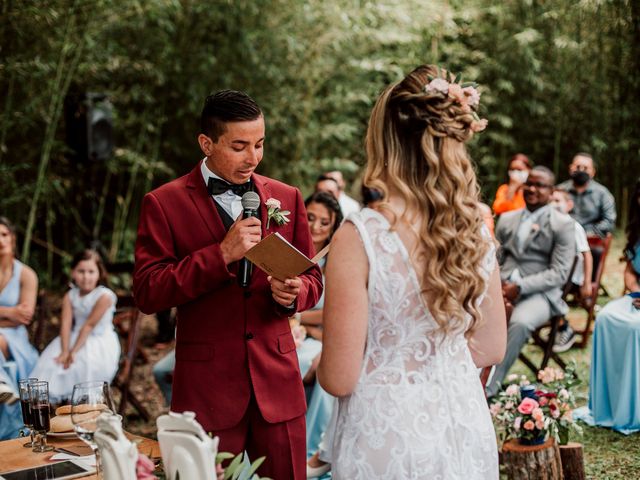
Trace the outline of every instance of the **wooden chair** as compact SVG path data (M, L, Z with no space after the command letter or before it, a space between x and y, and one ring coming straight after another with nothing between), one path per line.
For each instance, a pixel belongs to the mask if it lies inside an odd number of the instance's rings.
M48 343L44 337L45 331L45 327L52 317L53 313L53 309L49 298L49 294L44 290L40 290L38 293L35 311L31 322L27 328L30 340L33 346L41 353Z
M588 343L592 325L595 319L595 308L597 304L598 297L602 288L601 282L605 266L606 259L608 255L613 237L611 233L608 233L605 238L594 236L589 236L588 240L591 251L594 258L594 270L592 278L593 286L591 298L584 301L580 302L579 306L585 309L587 314L587 319L585 327L582 331L576 332L581 335L581 341L576 344L579 348L585 348ZM598 259L596 264L596 256Z
M533 344L541 349L543 353L543 359L538 367L521 351L518 358L537 376L539 370L546 368L550 360L554 360L557 365L564 370L566 369L566 364L558 354L553 349L556 335L560 322L564 319L564 315L556 315L551 318L547 324L541 326L532 333L532 338ZM566 299L572 288L572 284L571 279L577 264L577 257L575 257L564 287L562 298ZM545 338L541 335L542 329L549 329L548 336Z
M139 339L142 315L135 305L132 297L128 296L119 297L118 304L118 309L114 318L114 325L116 325L116 330L126 332L123 353L123 357L118 371L111 385L121 391L121 399L118 409L118 413L124 417L124 413L129 402L145 421L149 421L151 417L149 413L143 404L135 395L131 390L130 385L136 358L139 352Z

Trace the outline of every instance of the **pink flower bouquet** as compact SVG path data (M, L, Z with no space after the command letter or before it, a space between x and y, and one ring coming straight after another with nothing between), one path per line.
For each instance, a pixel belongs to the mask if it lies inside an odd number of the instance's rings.
M567 368L567 372L549 367L539 371L538 376L539 383L533 386L525 376L511 375L506 378L510 383L497 397L490 405L490 410L498 435L502 441L512 438L518 438L522 444L536 444L544 442L548 435L552 436L561 444L567 444L570 429L581 433L580 427L573 422L572 411L575 404L575 398L571 391L574 386L580 383L575 376L573 366Z

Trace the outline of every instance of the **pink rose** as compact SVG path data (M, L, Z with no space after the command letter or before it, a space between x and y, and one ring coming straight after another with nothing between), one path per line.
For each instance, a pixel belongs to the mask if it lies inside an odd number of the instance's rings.
M551 416L555 419L557 419L560 415L560 410L556 408L556 409L551 410Z
M467 103L465 95L462 88L459 84L454 83L449 85L448 92L448 96L457 102L462 105Z
M545 406L550 401L546 398L548 397L541 397L539 400L540 407L541 406Z
M502 406L500 402L495 402L497 403L493 403L490 407L490 412L493 417L497 416L500 412L501 410L501 406Z
M478 106L480 101L480 94L473 86L469 86L462 89L464 93L467 98L467 102L469 106L474 108Z
M539 406L538 402L532 399L527 397L527 398L523 399L519 406L517 408L519 412L526 415L531 414L533 410Z
M527 430L532 430L535 428L535 424L534 423L532 420L529 420L524 423L524 429Z
M544 414L541 408L538 407L533 409L532 414L531 414L534 419L534 420L539 421L544 419Z
M519 391L519 387L517 385L513 384L511 385L509 385L506 390L505 393L510 396L517 395Z
M486 119L482 119L478 121L473 121L470 126L471 130L476 133L485 130L488 124L488 120ZM528 384L528 382L524 384Z
M543 430L544 428L544 422L541 420L536 420L535 425L535 427L539 430Z
M147 456L143 454L139 454L138 459L136 465L136 474L137 480L157 480L157 477L153 473L155 470L155 466L153 462Z

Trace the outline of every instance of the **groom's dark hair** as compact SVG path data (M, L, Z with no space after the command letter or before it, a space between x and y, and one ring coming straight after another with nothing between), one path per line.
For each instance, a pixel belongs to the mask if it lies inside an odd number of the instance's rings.
M232 90L223 90L216 93L209 95L205 100L203 109L201 115L201 133L208 136L216 143L219 137L226 132L226 123L230 122L247 121L257 120L263 113L257 104L250 96L243 92Z

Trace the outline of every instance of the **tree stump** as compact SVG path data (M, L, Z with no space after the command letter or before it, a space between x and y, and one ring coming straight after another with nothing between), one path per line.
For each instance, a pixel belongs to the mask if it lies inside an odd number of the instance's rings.
M529 446L521 445L517 439L512 439L504 443L502 449L502 458L508 480L564 480L559 449L552 437L543 444L535 446Z
M559 447L564 477L564 480L585 480L586 476L585 475L583 455L583 447L581 443L570 442L566 445L562 445Z

